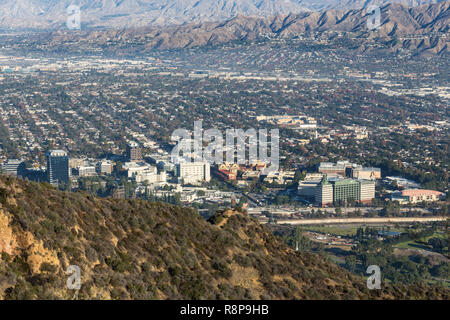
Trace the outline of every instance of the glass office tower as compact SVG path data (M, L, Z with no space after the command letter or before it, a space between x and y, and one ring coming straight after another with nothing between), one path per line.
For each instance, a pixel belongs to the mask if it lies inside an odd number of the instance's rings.
M65 184L69 183L69 160L68 156L66 152L61 150L53 150L47 153L47 179L50 184L57 186L61 184Z

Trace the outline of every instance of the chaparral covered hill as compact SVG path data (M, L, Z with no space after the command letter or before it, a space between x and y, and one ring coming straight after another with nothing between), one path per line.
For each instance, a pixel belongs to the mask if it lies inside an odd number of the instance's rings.
M2 176L0 180L0 299L71 299L75 292L66 288L68 265L75 265L81 268L82 285L77 297L81 299L396 299L401 298L423 299L434 298L449 299L448 290L415 285L370 291L366 287L365 279L354 276L318 255L296 252L277 240L273 234L243 213L231 211L217 214L208 222L190 209L138 200L101 199L82 193L60 192L46 184L31 183Z

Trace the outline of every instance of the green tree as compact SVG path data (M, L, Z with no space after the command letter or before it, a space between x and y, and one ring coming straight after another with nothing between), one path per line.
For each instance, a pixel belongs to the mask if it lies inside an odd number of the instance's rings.
M354 255L350 255L346 257L345 258L345 263L349 271L354 272L355 272L357 263L356 256Z

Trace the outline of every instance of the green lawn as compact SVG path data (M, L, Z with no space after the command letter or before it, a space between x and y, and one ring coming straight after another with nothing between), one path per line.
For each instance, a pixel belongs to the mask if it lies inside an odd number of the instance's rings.
M331 234L333 235L342 236L351 236L356 235L357 231L361 226L362 225L327 225L325 226L303 226L302 228L303 230L312 231ZM401 228L390 227L390 231L403 232L405 231ZM377 228L381 230L381 226L377 226Z
M408 241L402 242L395 245L393 246L397 248L414 249L419 249L432 250L431 246L423 244L424 243L418 243L414 240L410 240ZM433 238L441 238L446 239L446 234L442 232L435 232L434 234L428 237L419 240L426 242L430 239Z
M312 231L331 234L341 236L350 236L355 235L359 226L307 226L302 228L303 229L308 231Z
M408 241L402 242L394 245L394 248L398 248L413 249L417 249L417 247L411 246L411 244L415 244L415 242L414 240L410 240Z

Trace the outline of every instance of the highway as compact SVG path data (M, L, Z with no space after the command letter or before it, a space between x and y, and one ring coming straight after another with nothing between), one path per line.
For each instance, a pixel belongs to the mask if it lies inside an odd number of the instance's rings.
M277 224L304 225L327 224L369 224L392 223L399 223L424 222L445 221L449 219L449 217L437 216L431 217L387 217L365 218L337 218L315 219L299 219L281 220L277 220Z

